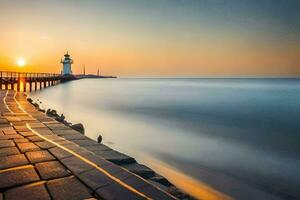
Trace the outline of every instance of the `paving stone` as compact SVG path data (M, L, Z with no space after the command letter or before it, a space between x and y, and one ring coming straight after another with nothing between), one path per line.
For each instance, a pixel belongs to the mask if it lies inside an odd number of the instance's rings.
M94 168L90 165L86 163L80 159L74 156L66 158L60 160L67 168L75 174L78 175L78 174L92 169Z
M59 147L56 147L48 149L56 158L61 159L73 156L72 154L64 150Z
M3 131L5 135L13 135L18 133L14 130L5 130Z
M14 126L14 128L18 131L31 131L26 127L28 126Z
M7 187L17 186L22 184L31 183L37 181L39 181L39 178L36 172L33 167L26 167L22 168L13 168L9 170L4 170L0 171L0 189L9 188Z
M34 151L26 152L26 155L30 162L33 163L43 162L48 161L55 160L55 159L47 150L43 150L41 151Z
M139 189L139 191L152 199L163 200L174 200L177 198L174 198L166 193L149 184L148 185L143 187Z
M40 142L45 141L45 140L38 136L31 136L26 138L33 142Z
M47 200L51 200L51 198L46 189L44 184L40 183L42 184L30 184L19 187L14 188L9 190L5 192L5 200Z
M38 163L37 162L36 167L43 180L47 180L51 179L60 178L70 175L71 175L70 171L69 171L62 165L57 161L49 161L51 162L46 162Z
M51 135L54 133L52 131L47 128L48 129L43 128L45 129L34 129L41 135Z
M155 174L155 172L151 169L145 166L146 165L137 164L139 163L135 163L131 164L123 165L121 166L136 174L146 179L153 177Z
M22 121L17 117L11 116L10 116L6 116L5 118L10 122Z
M87 188L77 179L74 177L66 177L68 178L63 178L49 181L47 184L48 189L53 199L58 200L66 200L70 199L75 200L81 200L94 197L89 193L89 192Z
M15 139L25 138L21 135L17 134L13 134L11 135L2 135L0 136L0 140L4 140Z
M106 185L114 183L114 181L106 175L98 170L96 169L95 169L79 174L78 177L79 179L91 188L93 189L91 190L96 190L97 188L102 187Z
M18 149L15 147L8 147L4 148L0 148L0 157L5 156L18 154L20 153Z
M53 133L61 136L64 135L71 135L80 133L72 129L70 130L53 130Z
M135 159L119 152L113 150L111 151L99 151L93 152L98 155L99 155L104 158L114 163L119 164L127 164L136 163Z
M106 164L99 166L102 168L106 171L110 173L110 174L114 174L119 172L120 170L121 172L121 167L113 163L106 163ZM129 171L128 173L130 173Z
M7 147L11 147L15 146L14 142L10 140L0 140L0 148Z
M86 136L83 135L79 133L77 134L69 135L65 135L61 136L68 140L79 140L86 139Z
M47 141L42 141L44 142L36 142L34 143L42 149L47 149L57 146Z
M75 143L81 146L87 146L98 145L98 143L97 142L90 139L86 139L82 140L74 140L74 144Z
M137 176L133 174L132 175L122 181L136 189L138 189L145 186L149 184L149 183L145 181Z
M25 137L34 136L36 136L36 134L30 131L19 131L19 133Z
M89 146L85 146L85 148L89 150L94 152L99 151L111 151L112 149L105 145L101 144L96 144L98 145ZM75 140L74 142L76 142Z
M25 143L30 141L26 138L21 138L23 139L14 139L14 142L19 143Z
M24 165L29 164L29 163L24 154L20 154L16 155L12 155L8 156L0 157L0 169L4 169L14 167L20 166Z
M129 190L117 183L114 183L100 188L96 190L96 194L97 194L102 198L108 200L115 200L119 199L126 200L136 200L147 199L140 195Z
M29 142L27 143L17 143L17 145L19 148L21 152L36 151L40 150L40 148L33 143Z

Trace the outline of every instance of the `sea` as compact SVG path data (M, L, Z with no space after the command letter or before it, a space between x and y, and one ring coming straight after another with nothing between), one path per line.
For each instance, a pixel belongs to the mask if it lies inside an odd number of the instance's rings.
M152 168L183 190L197 198L201 198L201 190L208 188L226 195L234 199L300 199L300 79L294 78L119 78L115 79L84 79L61 84L38 91L28 93L33 99L42 101L44 107L54 109L65 115L67 120L73 123L83 123L85 128L86 136L96 140L100 133L103 138L103 143L135 158L141 163Z

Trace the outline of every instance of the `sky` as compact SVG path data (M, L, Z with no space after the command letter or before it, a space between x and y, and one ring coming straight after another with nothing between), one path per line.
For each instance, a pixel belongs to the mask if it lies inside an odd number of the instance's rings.
M47 0L0 0L0 70L43 72L60 72L62 67L60 61L67 50L74 60L73 73L81 73L85 64L87 73L96 73L99 67L101 74L107 75L128 76L274 76L300 76L300 1L296 0ZM21 58L27 64L18 67Z

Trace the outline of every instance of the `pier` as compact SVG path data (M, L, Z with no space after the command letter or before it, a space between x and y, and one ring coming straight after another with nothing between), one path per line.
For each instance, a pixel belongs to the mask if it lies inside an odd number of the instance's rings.
M61 82L61 81L65 78L59 74L47 73L35 73L19 72L1 71L0 74L0 88L3 89L8 90L25 91L31 91L40 89L55 85Z
M129 200L142 199L175 200L175 197L164 191L143 178L133 173L128 170L113 163L95 152L103 152L109 150L107 146L98 143L92 140L62 123L58 122L39 111L31 104L27 100L27 98L24 92L17 92L10 90L0 90L0 97L0 200L18 200L51 199L56 200L73 199L71 200L94 199L111 200L116 199Z

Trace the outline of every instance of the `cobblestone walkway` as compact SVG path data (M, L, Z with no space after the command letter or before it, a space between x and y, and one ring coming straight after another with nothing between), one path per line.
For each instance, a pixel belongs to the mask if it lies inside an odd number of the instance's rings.
M56 121L35 109L31 104L27 102L26 97L23 93L16 93L12 91L0 91L0 200L33 200L37 199L46 200L50 199L59 200L104 199L118 199L122 200L149 199L161 199L166 200L175 198L154 186L145 180L123 168L116 165L89 150L90 149L102 148L97 143L65 125Z

